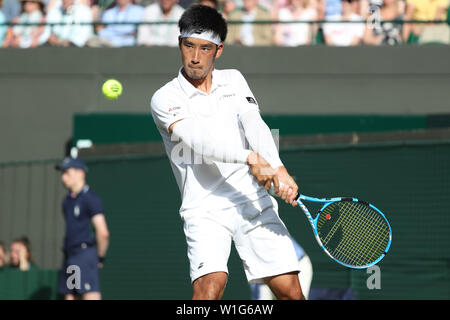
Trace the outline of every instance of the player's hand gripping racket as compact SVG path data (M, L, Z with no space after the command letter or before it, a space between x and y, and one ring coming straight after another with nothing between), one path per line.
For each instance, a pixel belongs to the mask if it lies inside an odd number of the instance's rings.
M297 199L297 203L306 215L310 223L317 241L323 250L334 260L342 265L347 267L360 269L369 267L379 262L386 254L390 247L392 239L392 233L390 225L383 213L373 205L355 198L334 198L320 199L299 194ZM308 209L303 203L305 201L324 203L314 219Z

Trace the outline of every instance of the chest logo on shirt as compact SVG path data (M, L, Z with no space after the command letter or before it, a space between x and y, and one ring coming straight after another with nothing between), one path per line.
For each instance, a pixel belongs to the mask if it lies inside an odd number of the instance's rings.
M78 205L74 207L74 211L73 213L76 219L77 218L78 218L80 214L80 209Z
M220 97L219 96L219 100L221 100L234 97L235 95L235 93L231 93L233 94L225 94Z

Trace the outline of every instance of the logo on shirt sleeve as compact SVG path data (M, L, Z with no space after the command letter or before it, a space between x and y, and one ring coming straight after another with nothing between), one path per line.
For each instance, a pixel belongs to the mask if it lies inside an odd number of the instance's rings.
M253 103L253 104L257 105L257 104L256 100L252 97L246 97L246 98L249 103Z
M176 115L180 114L181 110L180 111L181 107L170 107L168 110L168 112L172 114L172 116L178 116Z

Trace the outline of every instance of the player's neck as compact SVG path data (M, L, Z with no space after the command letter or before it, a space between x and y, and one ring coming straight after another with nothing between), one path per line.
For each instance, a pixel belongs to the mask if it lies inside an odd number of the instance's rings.
M204 92L209 94L212 86L212 70L208 73L206 77L202 79L193 79L188 76L183 70L182 72L185 78L197 89Z

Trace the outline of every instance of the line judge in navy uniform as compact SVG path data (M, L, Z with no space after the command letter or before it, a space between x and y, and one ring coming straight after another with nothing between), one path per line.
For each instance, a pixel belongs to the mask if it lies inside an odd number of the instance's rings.
M63 202L63 211L66 224L66 232L64 242L64 259L59 281L59 293L64 295L66 300L80 299L89 300L101 300L99 277L99 270L103 265L109 243L109 232L103 212L103 205L101 200L94 191L92 191L86 183L86 175L88 168L81 159L67 158L55 168L61 171L62 182L69 191Z

